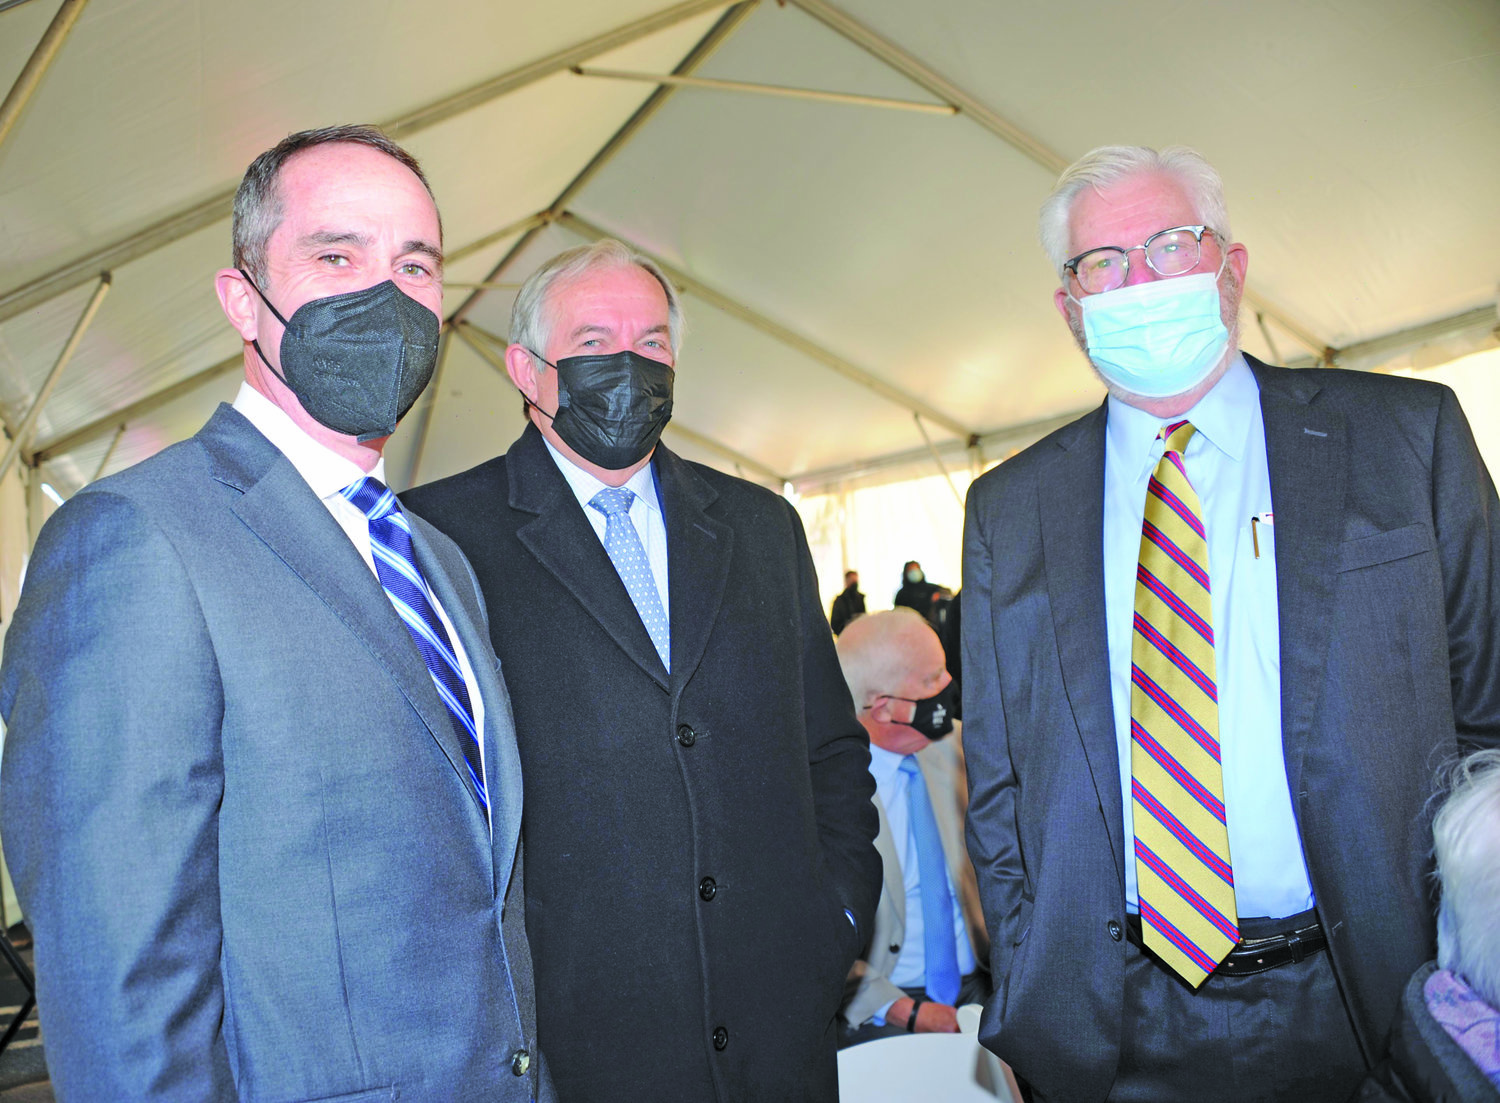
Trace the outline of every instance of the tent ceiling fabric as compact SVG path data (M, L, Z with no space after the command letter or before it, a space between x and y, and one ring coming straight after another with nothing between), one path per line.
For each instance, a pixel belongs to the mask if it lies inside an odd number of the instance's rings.
M672 446L686 454L770 482L911 454L924 474L934 470L910 409L830 369L812 347L937 410L925 429L962 466L962 430L985 435L987 459L1030 426L1092 406L1102 394L1049 302L1056 281L1036 243L1035 212L1055 173L972 119L702 88L678 88L564 206L578 219L491 239L551 205L656 87L560 70L408 133L438 193L449 252L482 242L448 267L450 282L482 282L509 255L499 282L514 284L591 224L637 245L737 305L732 312L689 292ZM1249 288L1321 345L1344 347L1493 305L1500 273L1500 9L1490 0L1267 0L1259 5L1146 3L838 0L837 9L1066 159L1107 141L1195 145L1223 172L1236 236L1250 248ZM392 120L657 14L656 30L579 62L592 68L670 74L731 7L632 0L560 0L545 6L460 0L265 1L250 8L193 0L91 0L0 152L0 302L65 266L232 189L250 158L290 131L334 122ZM194 430L238 385L233 369L184 385L239 352L212 292L212 272L228 261L229 222L222 218L113 269L114 285L36 424L46 477L65 492L147 455ZM826 0L761 0L693 71L695 76L935 103L934 94L813 16ZM490 362L461 340L450 339L441 379L388 449L389 475L438 478L503 450L523 424L513 390ZM0 321L0 414L19 424L89 297L94 277ZM52 0L0 10L0 85L9 88L59 8ZM513 289L480 294L466 318L503 338ZM191 389L115 432L118 412L177 383ZM1268 328L1282 360L1314 353L1272 320ZM1256 355L1273 356L1247 309L1241 343ZM451 314L472 292L454 286L444 298ZM1493 316L1473 315L1482 341Z

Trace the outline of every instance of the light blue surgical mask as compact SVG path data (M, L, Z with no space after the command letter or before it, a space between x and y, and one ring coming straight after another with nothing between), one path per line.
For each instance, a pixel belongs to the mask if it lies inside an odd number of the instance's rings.
M1141 397L1160 398L1185 394L1204 380L1222 360L1229 344L1229 333L1222 320L1217 275L1204 273L1147 282L1085 297L1079 301L1088 356L1110 386Z

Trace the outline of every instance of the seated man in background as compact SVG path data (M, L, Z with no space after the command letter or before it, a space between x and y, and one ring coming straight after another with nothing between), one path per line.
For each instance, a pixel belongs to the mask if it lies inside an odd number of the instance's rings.
M1387 1060L1370 1075L1360 1100L1500 1100L1500 920L1500 750L1490 749L1473 754L1460 765L1451 793L1434 822L1436 874L1441 886L1437 961L1420 966L1406 986Z
M871 772L876 781L880 829L875 843L884 863L884 885L866 958L855 963L848 980L840 1030L840 1047L903 1033L957 1032L956 1007L988 998L989 974L982 968L983 926L962 837L965 798L960 747L943 737L953 730L953 691L940 640L926 621L909 608L864 615L848 625L837 641L839 661L871 743Z

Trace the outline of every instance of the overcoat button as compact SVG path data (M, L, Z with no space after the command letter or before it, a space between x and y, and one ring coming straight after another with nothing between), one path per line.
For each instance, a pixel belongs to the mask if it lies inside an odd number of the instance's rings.
M716 1051L724 1051L727 1047L729 1038L729 1034L726 1028L720 1026L715 1029L712 1036L713 1045Z
M676 738L680 745L684 747L690 747L694 745L697 735L693 728L686 724L681 724L677 727Z
M530 1053L523 1048L518 1050L512 1055L511 1070L516 1077L523 1077L528 1073L531 1061Z
M717 893L717 885L714 879L710 877L704 877L700 883L698 890L701 899L706 902L712 901L715 897Z
M1119 942L1123 936L1123 927L1117 920L1111 919L1107 924L1107 931L1112 940Z
M888 948L889 952L893 954L899 953L900 949L900 943L891 943Z

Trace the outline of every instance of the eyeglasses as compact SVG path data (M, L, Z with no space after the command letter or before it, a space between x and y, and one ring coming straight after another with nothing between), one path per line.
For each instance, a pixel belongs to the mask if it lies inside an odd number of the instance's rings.
M1075 256L1064 263L1063 272L1072 274L1085 294L1093 295L1117 289L1125 284L1130 268L1129 254L1137 250L1143 251L1148 266L1160 276L1171 277L1183 275L1193 270L1200 262L1202 238L1206 234L1212 235L1215 241L1222 243L1220 235L1208 226L1196 225L1169 228L1152 235L1141 245L1129 248L1109 246L1093 249Z

